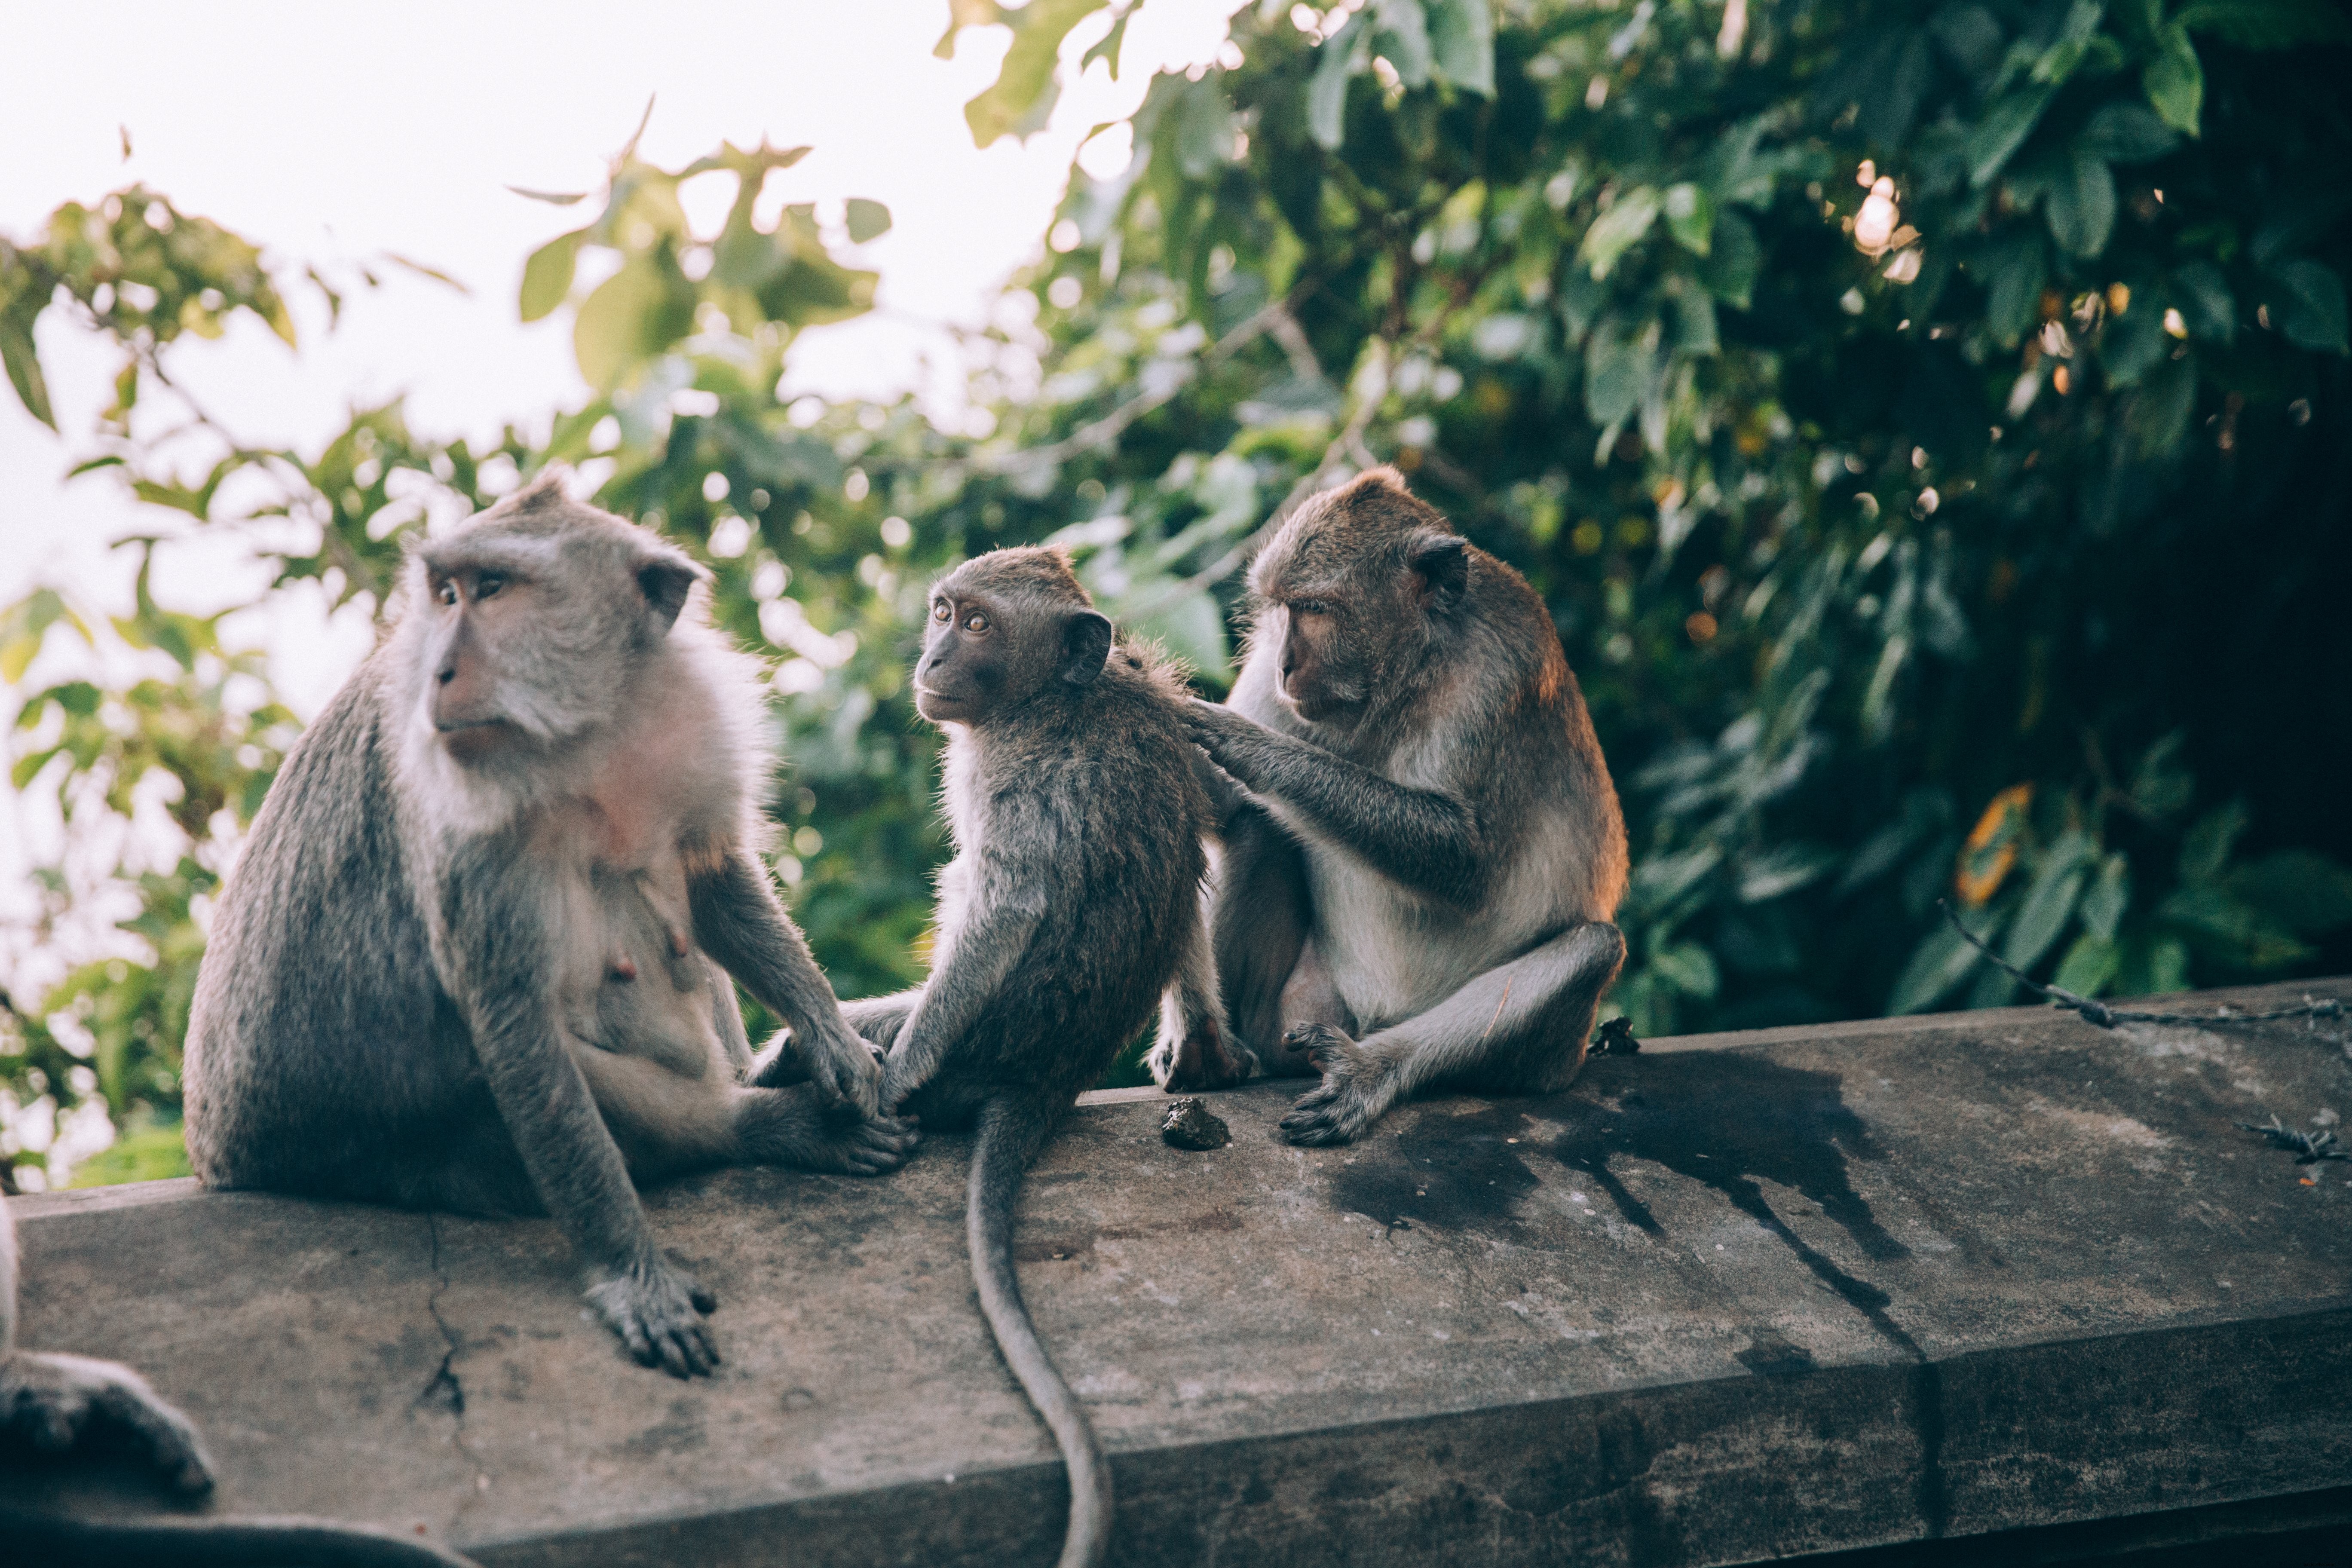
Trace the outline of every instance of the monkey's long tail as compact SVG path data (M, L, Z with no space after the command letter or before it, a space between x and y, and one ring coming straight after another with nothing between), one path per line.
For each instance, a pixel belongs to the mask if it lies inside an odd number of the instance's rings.
M1112 1510L1111 1479L1096 1435L1083 1407L1054 1365L1035 1331L1020 1294L1011 1248L1014 1204L1028 1165L1049 1135L1061 1110L1001 1095L986 1103L979 1117L968 1199L968 1247L982 1307L1003 1356L1049 1427L1066 1461L1072 1500L1059 1568L1094 1568L1106 1555Z
M383 1531L313 1519L195 1519L142 1521L82 1520L0 1504L0 1537L11 1545L10 1561L43 1563L46 1568L479 1568L472 1560L432 1542Z

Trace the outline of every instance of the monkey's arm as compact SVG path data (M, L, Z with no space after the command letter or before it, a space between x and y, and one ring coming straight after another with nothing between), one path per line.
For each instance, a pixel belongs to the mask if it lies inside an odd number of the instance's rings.
M695 938L706 952L794 1028L796 1052L821 1089L870 1117L877 1113L879 1074L872 1055L843 1020L835 995L761 868L748 854L739 850L723 855L688 884Z
M914 1008L901 1026L883 1072L882 1100L886 1115L938 1073L951 1051L989 1006L1029 944L1045 912L1042 875L1027 874L994 857L982 854L965 920L922 989Z
M1462 904L1475 903L1483 891L1488 872L1487 852L1474 813L1464 801L1439 792L1408 787L1304 741L1276 733L1228 709L1194 699L1188 710L1194 740L1218 765L1254 794L1288 807L1326 837L1350 848L1388 876L1410 887Z
M589 1298L640 1362L683 1376L709 1371L719 1358L698 1316L716 1303L689 1276L668 1262L656 1246L625 1163L580 1068L565 1047L543 978L553 970L551 943L541 909L526 892L488 873L469 877L457 873L448 880L443 910L447 936L442 956L452 971L452 994L471 998L467 1020L488 1088L541 1198L593 1275Z

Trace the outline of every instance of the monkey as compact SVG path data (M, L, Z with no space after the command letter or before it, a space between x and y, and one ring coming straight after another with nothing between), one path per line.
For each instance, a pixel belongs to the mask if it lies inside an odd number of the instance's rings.
M193 1423L128 1366L90 1357L23 1351L17 1346L18 1259L13 1215L0 1200L0 1442L56 1457L112 1438L151 1469L177 1501L197 1503L215 1487L213 1464ZM475 1568L470 1560L425 1541L321 1520L201 1518L131 1521L89 1520L0 1502L0 1534L25 1561L70 1568L84 1564L307 1563L330 1568Z
M966 562L933 586L926 639L912 680L918 713L947 734L941 796L956 854L939 876L933 966L918 990L845 1005L845 1016L871 1041L889 1043L880 1095L885 1113L906 1112L924 1129L978 1126L968 1192L967 1246L982 1310L1005 1360L1054 1434L1068 1468L1072 1499L1061 1568L1098 1563L1108 1547L1112 1484L1090 1422L1041 1344L1022 1300L1010 1252L1014 1207L1024 1173L1080 1092L1097 1082L1160 1002L1160 1043L1222 1050L1221 1008L1201 904L1212 803L1192 759L1181 670L1148 645L1118 639L1057 549L1000 549Z
M710 626L696 590L709 573L648 530L570 499L552 472L411 552L382 642L290 751L220 897L194 998L184 1059L185 1126L194 1172L211 1188L256 1188L457 1212L552 1215L589 1274L587 1298L636 1360L682 1377L709 1373L719 1355L701 1321L715 1299L658 1248L632 1183L733 1162L874 1175L904 1163L915 1130L877 1117L877 1057L851 1028L755 854L764 714L758 668ZM790 1039L753 1058L729 975L790 1025Z
M1313 1146L1351 1142L1402 1098L1438 1085L1499 1093L1557 1091L1580 1069L1600 999L1621 968L1626 950L1612 918L1626 886L1629 857L1620 805L1580 689L1543 604L1517 571L1468 542L1385 466L1309 500L1280 526L1253 563L1248 581L1251 620L1242 669L1225 704L1191 703L1194 739L1238 790L1227 808L1210 929L1237 1067L1322 1079L1278 1123L1292 1143ZM1177 1052L1153 1065L1167 1089L1228 1079L1221 1064Z

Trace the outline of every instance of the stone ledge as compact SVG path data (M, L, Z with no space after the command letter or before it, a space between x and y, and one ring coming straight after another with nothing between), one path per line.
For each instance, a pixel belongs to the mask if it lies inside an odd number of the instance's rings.
M2352 1165L2297 1166L2231 1123L2352 1112L2352 1023L2098 1030L2068 1015L2025 1009L1654 1042L1633 1058L1597 1058L1570 1092L1542 1100L1439 1100L1404 1109L1355 1149L1301 1152L1272 1136L1291 1084L1213 1097L1236 1141L1209 1154L1164 1147L1150 1090L1091 1095L1034 1173L1019 1233L1025 1293L1111 1451L1120 1502L1114 1560L1131 1563L1727 1563L2299 1498L2352 1483ZM26 1342L131 1360L203 1423L225 1474L214 1511L326 1514L424 1531L499 1564L1000 1563L1051 1560L1065 1493L1050 1444L985 1338L961 1255L964 1140L937 1138L904 1173L880 1182L739 1170L665 1187L648 1199L662 1240L719 1293L720 1376L687 1385L633 1366L583 1311L562 1239L545 1223L462 1220L159 1184L12 1200L26 1247ZM0 1478L0 1495L105 1513L156 1506L122 1477L34 1467ZM2352 988L2315 981L2201 995L2251 1009Z

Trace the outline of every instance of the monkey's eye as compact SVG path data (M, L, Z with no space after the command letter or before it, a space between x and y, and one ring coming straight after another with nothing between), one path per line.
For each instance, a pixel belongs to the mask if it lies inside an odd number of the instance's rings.
M494 597L507 583L502 574L493 573L483 573L477 578L475 588L475 596L478 600Z
M1330 607L1327 602L1312 599L1293 601L1289 607L1294 615L1321 616L1328 614Z
M436 592L436 597L440 604L446 606L454 606L457 602L458 595L455 582L444 581Z
M966 630L974 633L985 632L989 626L989 621L985 615L975 610L966 616L963 624Z
M951 618L950 606L943 600L933 605L932 617L935 622L945 624Z

